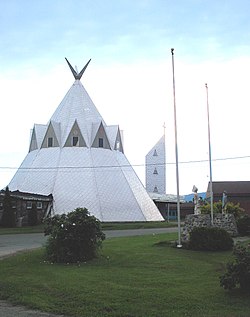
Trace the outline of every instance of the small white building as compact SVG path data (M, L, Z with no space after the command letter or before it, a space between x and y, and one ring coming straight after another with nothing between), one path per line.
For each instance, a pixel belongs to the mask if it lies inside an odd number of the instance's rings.
M95 106L80 80L90 61L86 65L80 73L76 72L67 60L74 76L75 81L57 108L47 124L35 124L33 128L30 143L29 152L8 186L11 191L19 190L19 191L45 195L53 194L53 209L56 214L69 212L78 207L86 207L92 215L105 222L114 221L154 221L163 220L162 216L150 197L124 154L121 133L118 125L107 125Z

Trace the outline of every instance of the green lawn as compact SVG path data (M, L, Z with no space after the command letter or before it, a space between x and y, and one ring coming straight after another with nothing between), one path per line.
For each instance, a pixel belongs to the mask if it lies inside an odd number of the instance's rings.
M13 234L30 233L43 233L44 231L44 227L41 223L41 225L33 226L18 227L12 228L8 228L0 227L0 235L9 234Z
M144 317L187 316L250 317L250 296L241 293L237 290L230 293L223 290L219 285L219 277L225 268L225 264L231 256L231 252L196 252L171 247L170 241L177 239L176 233L156 235L109 239L104 242L100 257L93 261L79 265L59 265L44 262L44 250L41 249L17 255L0 261L0 298L31 307L70 316L93 317Z

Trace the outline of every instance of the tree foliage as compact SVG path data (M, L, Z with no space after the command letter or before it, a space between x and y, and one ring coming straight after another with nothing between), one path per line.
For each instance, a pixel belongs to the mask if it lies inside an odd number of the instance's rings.
M5 195L3 201L3 211L2 218L1 222L3 227L15 227L16 225L16 218L15 213L12 207L11 198L10 192L8 186L7 186L5 190Z
M46 247L46 255L48 260L52 262L65 263L74 263L86 261L92 259L97 256L98 251L101 246L105 236L101 229L101 224L99 220L93 216L91 216L86 208L78 208L68 214L56 215L45 220L45 235L49 235Z
M224 275L220 276L220 285L225 289L226 289L230 290L239 286L243 291L245 291L250 292L250 246L243 246L239 244L238 244L234 247L233 254L235 258L233 262L231 262L227 263L227 270Z

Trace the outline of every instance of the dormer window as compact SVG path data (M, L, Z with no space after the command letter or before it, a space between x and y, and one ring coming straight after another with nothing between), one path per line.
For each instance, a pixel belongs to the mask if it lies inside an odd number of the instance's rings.
M53 137L48 137L48 147L53 147Z

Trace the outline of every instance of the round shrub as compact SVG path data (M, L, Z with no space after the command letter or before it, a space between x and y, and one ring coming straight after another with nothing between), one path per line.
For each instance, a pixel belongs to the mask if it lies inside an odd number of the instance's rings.
M230 235L226 230L220 228L214 227L195 227L190 233L190 239L188 245L189 249L196 250L216 251L225 250L231 250L233 246L233 240Z
M237 227L238 231L241 236L246 236L250 235L250 216L246 215L242 217L237 220Z
M105 238L105 234L101 231L101 224L99 220L93 216L91 216L86 208L78 208L68 214L56 215L45 220L45 235L49 235L46 246L46 259L52 262L65 263L74 263L86 261L92 259L97 256L98 251L101 246L102 242Z

